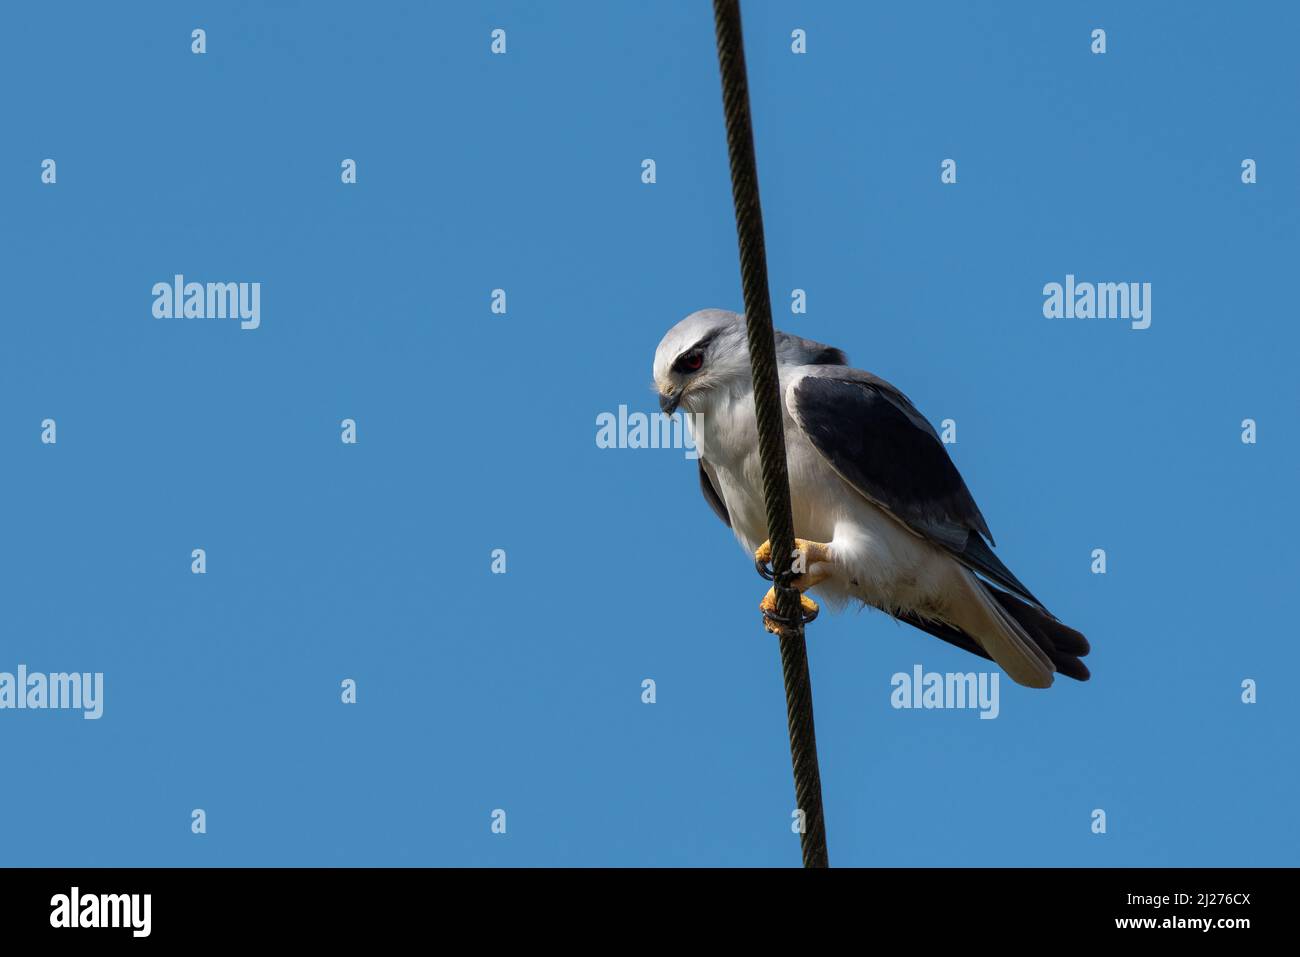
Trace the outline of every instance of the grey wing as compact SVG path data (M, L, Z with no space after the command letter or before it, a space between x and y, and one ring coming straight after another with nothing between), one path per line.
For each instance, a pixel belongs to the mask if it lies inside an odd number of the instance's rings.
M717 488L713 478L712 471L706 464L703 458L698 458L699 470L699 481L704 497L713 511L729 528L732 524L725 504Z
M918 535L940 545L973 570L1038 607L1044 607L993 553L988 546L993 540L984 519L936 432L904 395L888 383L871 374L847 368L830 368L793 380L785 397L790 414L816 449L845 481Z

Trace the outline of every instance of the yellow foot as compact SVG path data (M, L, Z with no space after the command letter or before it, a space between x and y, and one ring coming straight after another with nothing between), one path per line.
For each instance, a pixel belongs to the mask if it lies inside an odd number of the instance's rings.
M760 603L760 609L763 613L765 629L771 634L780 635L784 626L778 620L777 602L775 588L769 589ZM800 594L800 600L802 615L805 622L814 619L819 611L818 605L806 595Z
M828 544L796 538L794 550L792 554L792 569L798 577L791 583L802 592L830 576L830 572L808 573L812 566L832 562ZM769 541L764 541L755 552L755 561L760 570L770 569L773 550ZM770 572L765 572L764 577L771 578Z
M819 612L818 605L802 593L828 578L832 572L825 567L831 563L829 545L795 538L795 549L792 555L792 570L796 574L790 584L800 592L802 616L805 622L813 620ZM781 621L777 608L776 591L774 586L767 593L760 604L766 630L770 633L779 635L786 626ZM755 551L755 562L761 574L770 579L772 575L770 569L772 550L770 543L766 541ZM810 570L819 565L823 566L814 571Z

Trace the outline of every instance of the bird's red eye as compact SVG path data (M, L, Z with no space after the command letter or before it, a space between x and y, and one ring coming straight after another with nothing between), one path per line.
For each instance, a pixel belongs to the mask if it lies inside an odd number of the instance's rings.
M685 372L693 372L697 371L702 367L704 359L702 349L693 349L679 357L675 365L678 371Z

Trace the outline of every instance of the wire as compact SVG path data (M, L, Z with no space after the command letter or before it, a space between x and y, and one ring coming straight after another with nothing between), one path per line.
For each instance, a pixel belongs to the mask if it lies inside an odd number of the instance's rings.
M772 317L739 4L738 0L714 0L715 24L737 229L749 351L751 362L761 465L778 614L784 620L779 639L785 685L790 746L798 810L803 812L802 852L804 867L827 867L828 861L809 672L799 591L791 586L794 537Z

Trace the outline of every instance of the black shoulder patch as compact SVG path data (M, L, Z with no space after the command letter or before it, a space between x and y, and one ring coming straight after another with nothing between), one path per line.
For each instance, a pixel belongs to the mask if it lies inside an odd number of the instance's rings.
M818 365L845 366L849 365L847 355L841 350L837 348L828 346L822 349L813 359L811 364Z
M967 525L966 487L940 441L915 426L895 404L869 383L807 375L794 386L797 419L814 446L847 481L915 527L952 524L954 536L964 540Z

